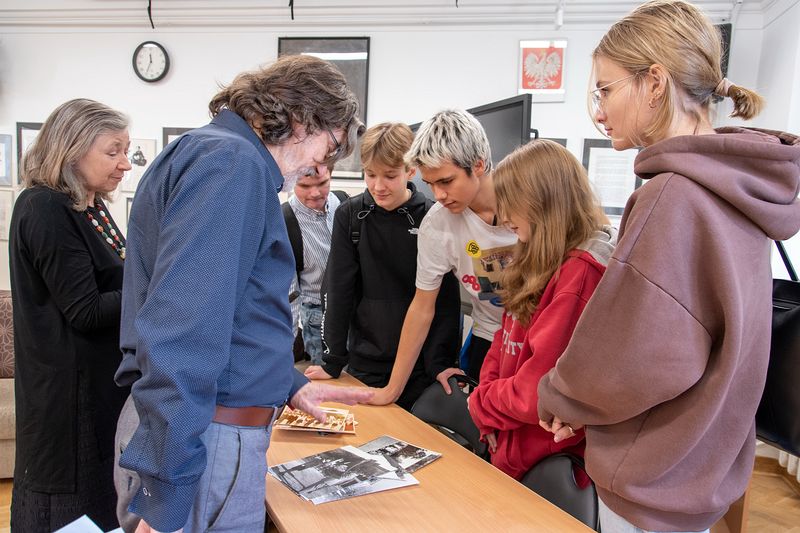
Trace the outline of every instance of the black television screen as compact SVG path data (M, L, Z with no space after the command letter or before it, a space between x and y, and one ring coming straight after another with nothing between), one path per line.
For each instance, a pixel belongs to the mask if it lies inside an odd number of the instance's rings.
M507 155L530 139L531 123L531 94L524 94L469 109L466 110L474 115L484 128L491 148L492 160L495 165ZM434 198L430 188L423 182L418 171L412 182L428 197ZM422 123L411 124L412 131L416 132Z

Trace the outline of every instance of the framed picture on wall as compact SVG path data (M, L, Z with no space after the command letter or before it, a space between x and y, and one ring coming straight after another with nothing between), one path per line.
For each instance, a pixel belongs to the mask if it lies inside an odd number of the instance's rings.
M17 165L18 183L21 182L21 164L22 156L33 143L35 140L42 126L42 123L34 122L16 122L17 138Z
M9 237L9 231L14 199L12 190L0 190L0 240L4 241L8 241Z
M589 179L593 184L597 195L606 214L616 216L622 215L629 196L642 184L642 180L636 176L633 170L634 161L638 153L638 149L632 149L620 151L613 149L610 139L584 139L583 152L583 165L587 170Z
M329 61L341 71L359 101L359 116L362 122L366 124L369 64L369 51L370 41L369 37L280 37L278 41L278 56L299 54L310 55ZM363 175L360 158L360 145L357 145L350 156L336 163L332 176L338 178L361 179Z
M567 139L565 138L548 138L542 137L542 139L547 139L551 141L555 142L566 148L567 146Z
M122 192L135 192L135 191L142 176L152 162L156 155L156 139L146 139L132 138L130 140L129 159L132 169L126 172L121 185Z
M130 197L126 197L126 227L129 220L133 201L133 197L128 196Z
M518 94L528 93L532 94L533 102L562 102L565 98L565 74L567 41L563 39L556 40L528 40L520 41L519 47L518 76Z
M162 150L171 142L181 136L183 134L195 128L164 127L162 129Z
M11 167L12 149L12 135L4 134L0 134L0 186L7 187L12 185Z

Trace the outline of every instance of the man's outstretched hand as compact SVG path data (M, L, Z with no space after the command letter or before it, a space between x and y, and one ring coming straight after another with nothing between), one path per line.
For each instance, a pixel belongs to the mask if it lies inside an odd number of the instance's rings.
M326 422L326 413L321 409L320 404L324 402L335 402L350 405L367 402L373 397L373 392L370 388L358 387L343 387L312 382L301 387L289 401L293 408L302 410L311 415L321 422Z

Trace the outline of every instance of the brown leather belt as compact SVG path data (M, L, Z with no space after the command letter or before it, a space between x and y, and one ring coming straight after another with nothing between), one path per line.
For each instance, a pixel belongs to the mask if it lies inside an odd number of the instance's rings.
M235 408L216 405L213 421L216 422L229 425L257 427L269 425L272 421L275 407L241 407Z

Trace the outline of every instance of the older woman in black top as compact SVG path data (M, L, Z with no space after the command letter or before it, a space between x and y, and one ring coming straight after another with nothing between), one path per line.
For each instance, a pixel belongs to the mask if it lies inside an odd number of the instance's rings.
M91 99L77 99L64 103L49 116L21 164L25 189L16 200L10 228L10 266L15 334L16 386L16 463L11 509L11 528L16 531L48 533L86 514L105 530L116 529L115 505L116 499L112 478L114 433L117 418L129 390L117 388L112 377L120 361L119 326L125 240L104 203L131 167L127 157L129 141L127 117Z

